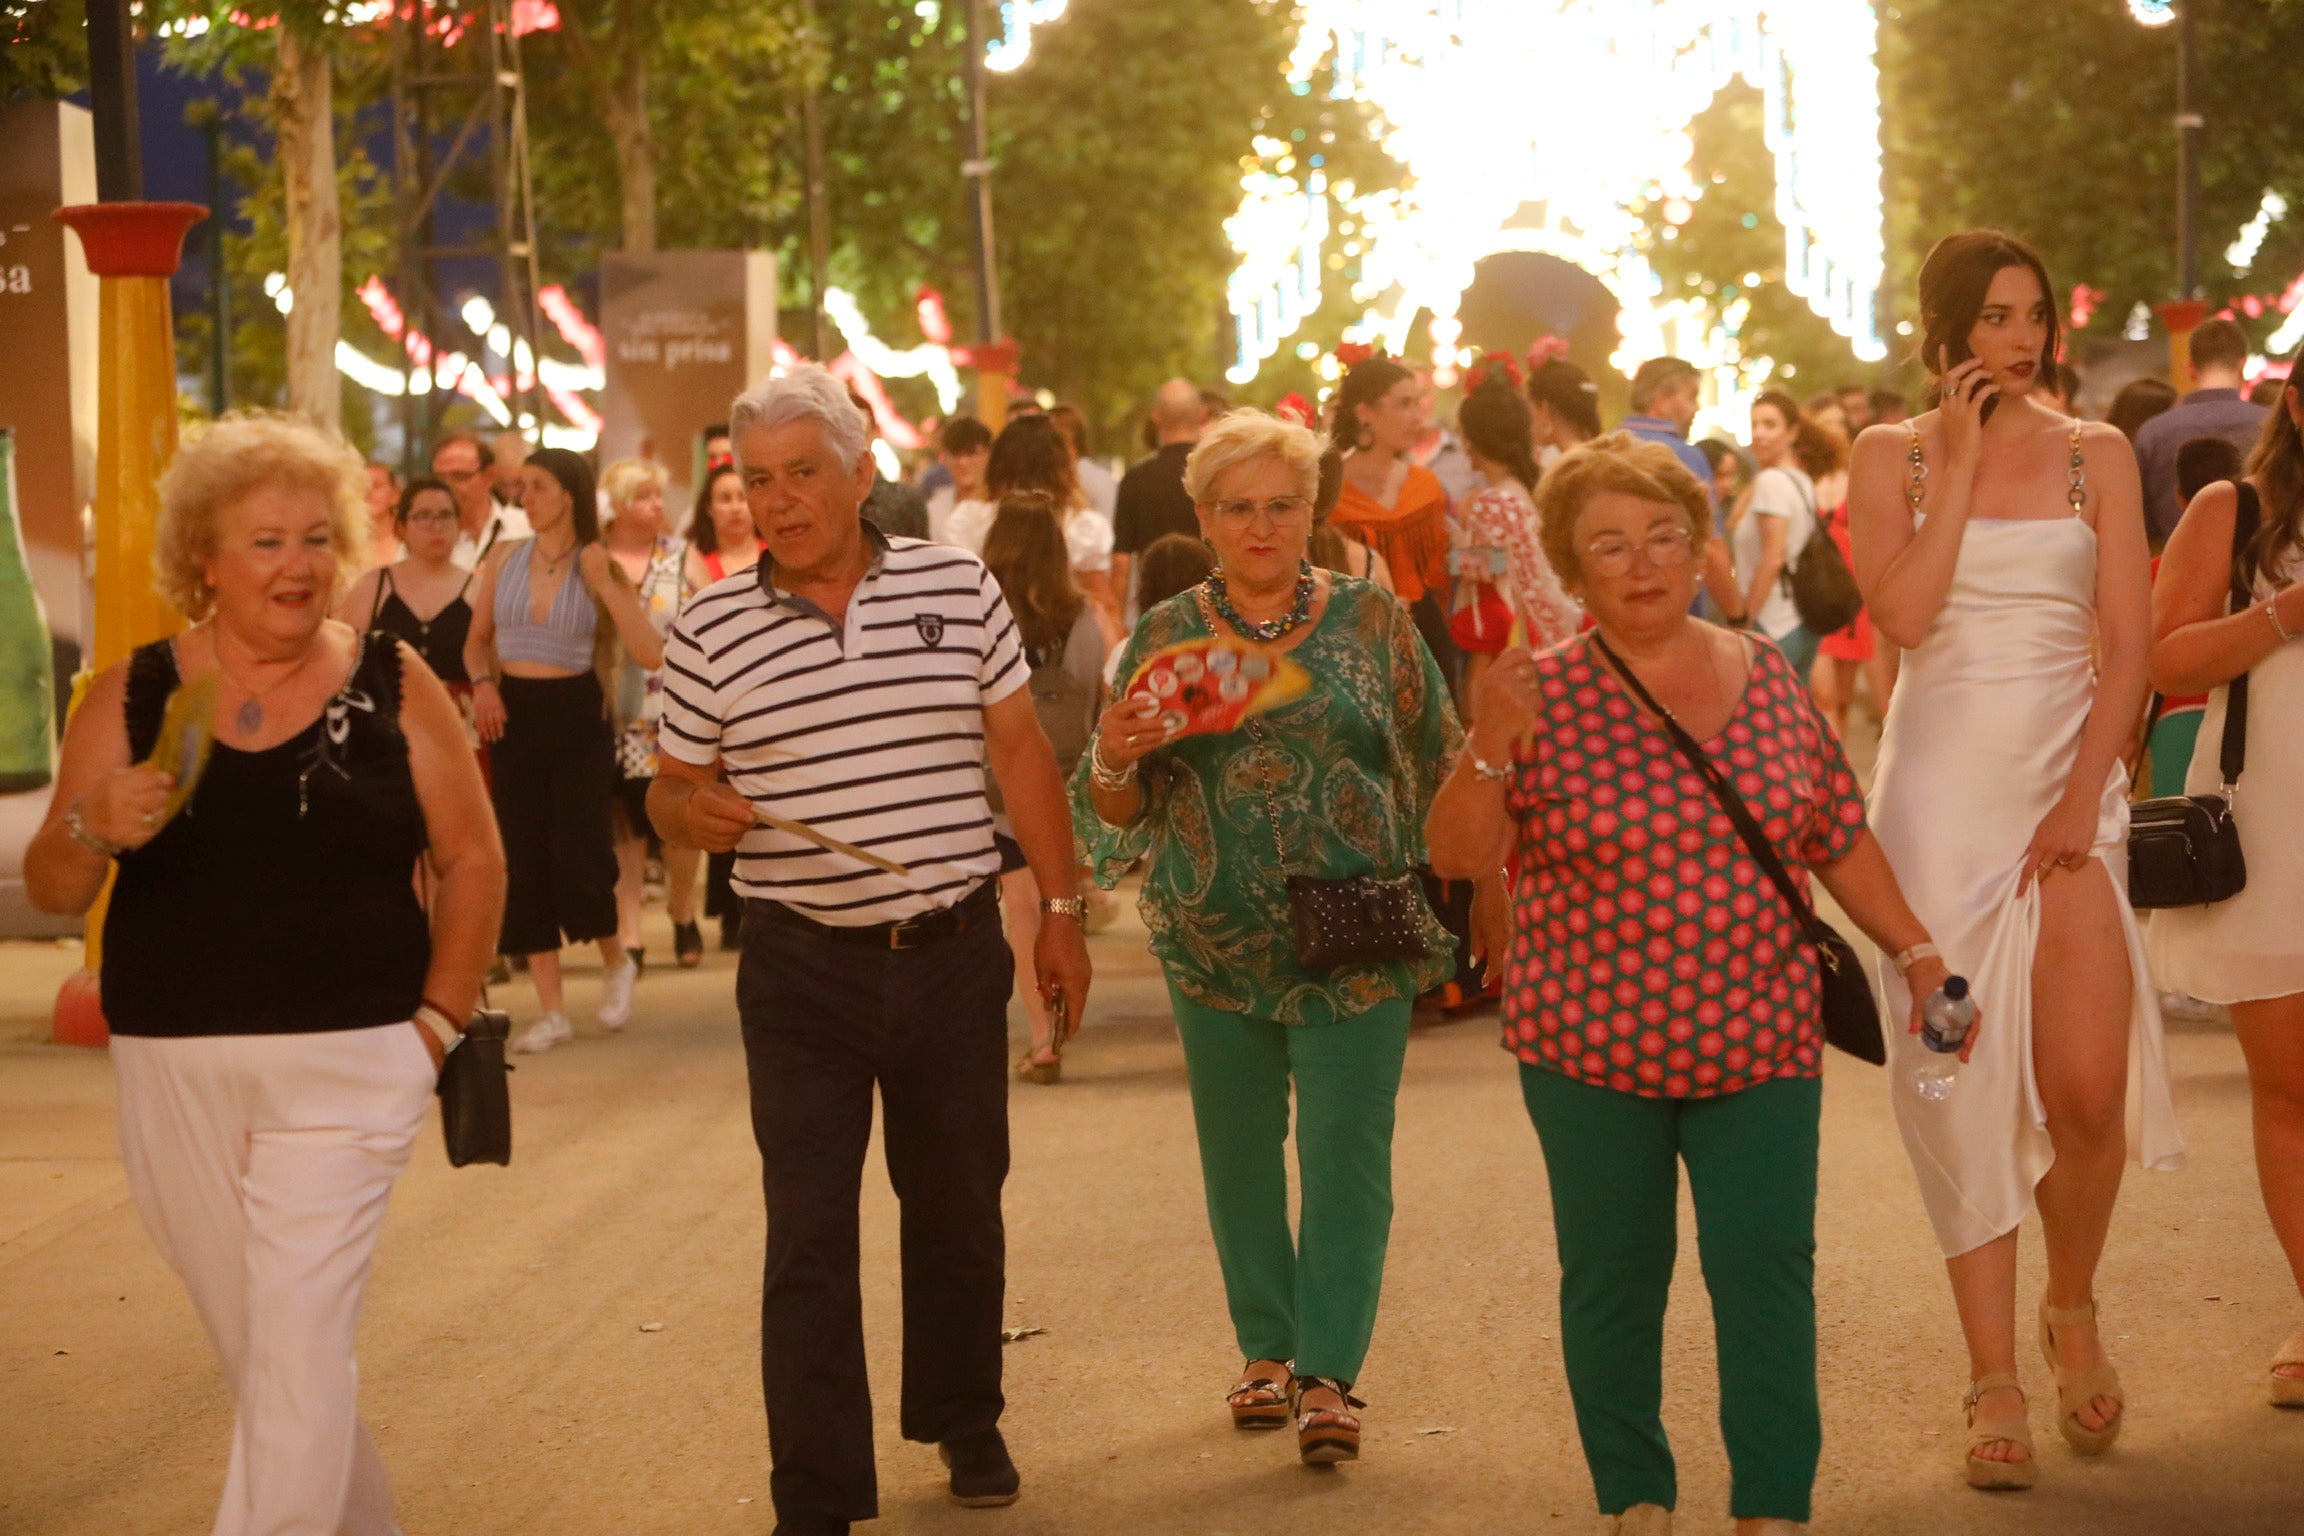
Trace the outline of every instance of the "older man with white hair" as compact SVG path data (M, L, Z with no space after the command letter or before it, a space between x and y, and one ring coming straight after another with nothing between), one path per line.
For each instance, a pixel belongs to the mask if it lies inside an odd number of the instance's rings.
M1007 1163L1006 1011L1013 973L998 914L998 857L985 790L989 769L1042 894L1037 984L1077 1028L1090 980L1066 791L1034 711L1016 627L995 580L972 554L882 532L859 514L874 477L864 422L840 382L809 364L739 396L731 420L737 463L765 549L757 567L709 586L688 603L668 643L659 771L648 813L667 842L736 853L734 888L747 902L737 991L769 1221L762 1317L762 1366L780 1536L830 1536L878 1513L858 1274L860 1179L879 1089L888 1172L902 1206L903 1436L941 1446L954 1499L969 1506L1012 1503L1020 1483L1000 1433L1004 1236L1000 1199Z

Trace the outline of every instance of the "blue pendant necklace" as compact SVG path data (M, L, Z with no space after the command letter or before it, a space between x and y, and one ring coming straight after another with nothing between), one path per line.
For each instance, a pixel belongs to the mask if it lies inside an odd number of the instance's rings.
M1301 563L1292 607L1277 619L1262 623L1249 622L1239 614L1230 601L1226 582L1220 570L1211 572L1204 582L1211 605L1219 616L1238 632L1251 639L1266 643L1277 641L1305 623L1309 617L1315 589L1315 580L1311 563L1307 559Z

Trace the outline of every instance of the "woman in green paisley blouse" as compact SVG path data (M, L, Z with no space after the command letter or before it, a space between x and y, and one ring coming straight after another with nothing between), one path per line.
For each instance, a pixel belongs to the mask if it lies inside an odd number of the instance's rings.
M1141 906L1167 978L1185 1053L1213 1233L1244 1368L1226 1399L1239 1428L1276 1428L1295 1418L1299 1453L1308 1464L1356 1459L1361 1428L1350 1393L1372 1336L1391 1216L1391 1136L1413 999L1451 971L1450 940L1416 893L1411 899L1429 951L1423 960L1308 970L1295 957L1284 875L1396 877L1423 863L1422 821L1463 740L1442 679L1405 609L1382 588L1308 563L1320 445L1309 431L1256 411L1235 411L1209 427L1187 462L1184 479L1218 566L1207 582L1147 611L1119 663L1123 680L1163 646L1216 633L1267 642L1310 674L1310 690L1231 733L1170 737L1151 703L1121 699L1103 714L1092 751L1074 778L1075 823L1103 887L1147 857ZM1297 1097L1302 1231L1291 1233L1285 1168L1291 1081Z

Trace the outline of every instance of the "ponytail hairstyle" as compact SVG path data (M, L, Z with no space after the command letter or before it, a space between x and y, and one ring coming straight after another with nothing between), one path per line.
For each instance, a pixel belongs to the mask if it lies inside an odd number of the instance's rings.
M1925 399L1931 406L1938 402L1947 347L1955 364L1971 355L1967 340L1985 303L1993 279L2001 271L2018 265L2028 268L2037 279L2045 302L2047 325L2037 380L2051 379L2061 351L2061 328L2054 288L2042 258L2032 247L2014 236L1989 228L1968 230L1939 239L1924 260L1917 282L1922 328L1915 359L1930 377Z
M1331 444L1347 454L1366 445L1364 429L1357 415L1358 406L1374 404L1399 383L1414 378L1408 369L1390 358L1348 345L1338 347L1337 357L1349 365L1337 389L1331 422Z
M2259 486L2263 514L2259 530L2250 548L2241 554L2239 574L2252 586L2256 574L2279 571L2304 545L2304 429L2300 429L2292 412L2304 397L2304 380L2297 371L2304 366L2304 348L2300 348L2282 389L2247 460L2245 474Z
M1804 412L1794 397L1780 389L1769 389L1754 398L1753 408L1765 405L1777 410L1792 430L1791 457L1811 479L1820 479L1841 467L1844 456L1841 438L1829 428Z
M1504 466L1532 497L1539 472L1535 463L1531 413L1518 388L1517 369L1509 357L1492 352L1479 360L1467 373L1468 391L1457 412L1457 426L1468 449L1486 459Z
M1524 388L1530 403L1543 405L1587 443L1601 434L1597 386L1581 367L1561 356L1553 356L1532 368Z

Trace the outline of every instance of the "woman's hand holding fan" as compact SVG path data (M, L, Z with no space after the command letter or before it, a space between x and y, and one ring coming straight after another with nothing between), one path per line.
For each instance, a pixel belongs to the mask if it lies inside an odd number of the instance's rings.
M1211 636L1168 645L1145 659L1123 693L1157 725L1163 742L1191 735L1227 733L1237 729L1251 715L1267 711L1301 696L1309 688L1309 674L1284 654L1231 636Z
M192 797L212 746L216 685L211 675L180 686L170 695L152 754L145 762L105 774L83 795L80 804L81 824L90 835L124 851L139 848L153 839Z

